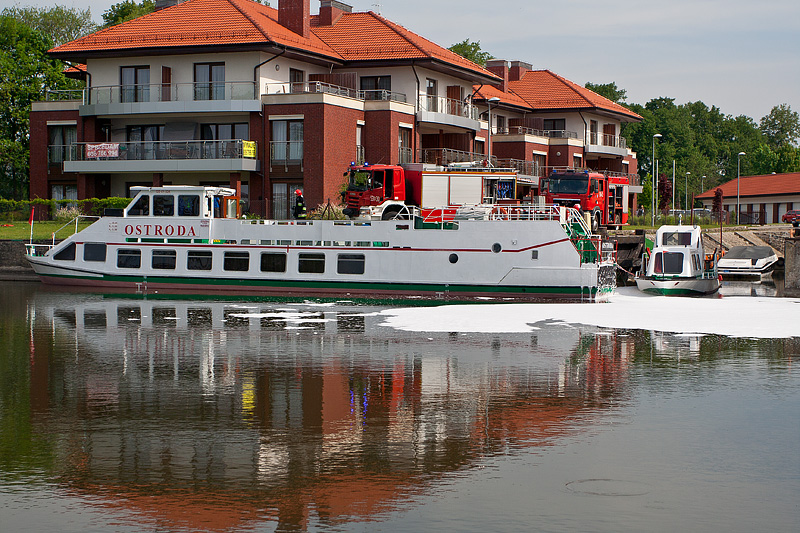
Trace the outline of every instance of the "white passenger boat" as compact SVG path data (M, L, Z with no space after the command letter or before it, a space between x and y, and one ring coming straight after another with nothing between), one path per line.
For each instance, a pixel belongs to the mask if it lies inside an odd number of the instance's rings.
M128 207L112 216L105 216L56 245L28 245L28 260L44 282L128 291L208 294L305 295L368 298L386 297L560 299L594 300L598 295L614 289L614 257L601 255L599 239L592 236L578 212L567 208L536 206L475 206L428 210L427 218L415 216L407 220L259 220L238 218L238 201L232 189L213 187L170 186L131 188L136 194Z
M636 283L639 290L652 294L667 295L690 295L694 296L712 294L718 291L721 283L716 266L716 251L709 256L705 256L702 243L701 229L697 226L665 225L657 230L654 248L648 257L643 257L642 270L636 278Z
M758 279L763 276L771 273L771 272L779 262L779 258L773 249L768 246L734 246L719 260L718 265L719 272L724 278L729 279L743 278L746 279L751 278Z

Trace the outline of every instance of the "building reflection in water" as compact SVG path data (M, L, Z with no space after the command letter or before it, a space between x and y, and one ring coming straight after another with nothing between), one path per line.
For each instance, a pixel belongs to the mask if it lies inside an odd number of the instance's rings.
M426 334L399 332L381 325L380 308L346 305L137 300L41 293L32 301L31 380L32 428L52 440L55 476L73 491L98 497L108 506L134 512L138 520L150 520L166 529L223 529L260 521L274 521L285 528L304 527L311 516L326 524L366 519L402 506L445 474L476 466L487 456L555 445L596 418L614 416L613 404L626 400L626 372L633 353L632 337L562 324L538 324L532 335Z

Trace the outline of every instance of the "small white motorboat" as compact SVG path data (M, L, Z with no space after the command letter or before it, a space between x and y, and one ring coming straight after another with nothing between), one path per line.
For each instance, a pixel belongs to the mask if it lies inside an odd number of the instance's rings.
M677 295L696 296L712 294L719 290L721 280L717 270L716 251L707 257L704 253L701 235L701 230L698 226L666 225L657 229L654 249L643 257L642 269L636 277L636 283L639 290L648 293L662 295Z
M779 261L778 257L774 250L768 246L734 246L718 261L718 272L725 278L734 278L738 277L759 279L762 275L770 273Z

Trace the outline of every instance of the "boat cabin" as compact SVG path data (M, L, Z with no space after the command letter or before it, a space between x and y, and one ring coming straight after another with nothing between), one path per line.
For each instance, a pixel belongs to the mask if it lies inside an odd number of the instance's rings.
M700 227L682 226L663 226L657 230L655 247L650 261L652 270L649 275L658 275L692 277L702 274L704 267Z
M177 186L155 187L135 186L130 189L135 195L131 202L122 213L122 217L184 217L205 219L210 218L239 218L240 214L239 198L235 194L235 190L230 188L201 186Z

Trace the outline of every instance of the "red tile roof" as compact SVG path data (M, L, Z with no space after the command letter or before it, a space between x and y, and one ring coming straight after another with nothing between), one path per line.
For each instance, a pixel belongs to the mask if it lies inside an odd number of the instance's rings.
M775 174L751 176L742 176L739 182L739 194L740 198L744 197L767 196L777 195L800 194L800 172ZM725 198L735 198L737 195L737 179L733 179L719 186L721 187ZM704 199L714 198L716 187L697 196L697 198Z
M481 86L475 86L475 98L487 100L494 97L500 98L501 103L515 106L530 109L530 104L513 92L503 92L499 89L490 85L485 85Z
M80 57L84 54L108 51L215 45L277 44L327 57L339 61L362 61L420 59L434 60L496 80L494 74L458 55L374 13L345 13L333 26L319 26L318 16L311 17L311 35L306 39L278 23L278 10L249 0L189 0L182 3L94 33L50 50L54 55L64 57Z
M318 17L312 17L312 31L348 61L363 61L387 59L392 60L415 59L433 59L479 74L484 77L497 78L491 72L455 53L411 31L372 12L363 13L345 13L333 26L318 26Z
M597 109L614 113L638 121L643 118L639 115L616 103L592 91L570 81L547 70L533 70L525 73L520 80L509 82L509 91L524 99L534 110Z

